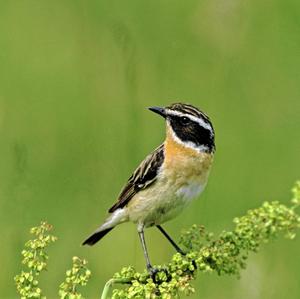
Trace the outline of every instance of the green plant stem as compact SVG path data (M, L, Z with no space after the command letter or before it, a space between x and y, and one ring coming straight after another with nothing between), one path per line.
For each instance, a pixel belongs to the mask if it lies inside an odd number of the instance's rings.
M102 292L101 299L105 299L109 298L107 297L109 293L111 287L115 284L123 284L130 283L130 280L128 279L117 279L111 278L113 279L108 280L106 283Z

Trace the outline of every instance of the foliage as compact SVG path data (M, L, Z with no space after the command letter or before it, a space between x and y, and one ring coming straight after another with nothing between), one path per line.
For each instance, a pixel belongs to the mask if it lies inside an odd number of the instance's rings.
M40 226L35 227L31 228L30 233L35 236L35 238L26 242L25 244L25 248L21 253L23 257L22 263L27 266L28 270L26 271L22 271L21 274L15 276L15 280L18 292L22 298L47 298L42 294L42 290L39 286L38 278L41 272L46 270L47 265L48 255L45 250L47 246L56 241L58 239L49 233L53 227L45 222L41 222Z
M157 266L158 271L155 283L146 271L139 273L132 267L125 267L108 281L104 289L101 299L107 298L111 286L117 283L127 285L125 288L112 290L112 299L127 299L131 298L142 299L165 299L178 298L181 292L187 295L196 292L190 282L196 278L197 272L215 272L221 275L227 274L234 275L239 275L241 269L246 268L246 261L250 252L257 252L263 244L275 239L281 234L290 239L296 237L296 231L300 226L300 216L295 212L300 203L300 182L297 182L293 190L292 206L288 207L278 202L265 202L261 207L249 210L245 216L234 219L235 228L231 231L223 231L216 237L211 233L207 232L203 226L194 225L182 233L180 241L188 253L184 256L177 253L172 258L171 262L164 266ZM45 248L58 239L49 233L53 227L45 222L41 222L40 226L32 228L29 232L36 237L26 243L22 254L23 258L22 262L28 269L15 276L17 290L21 298L46 298L39 286L38 278L41 272L47 269L48 255ZM59 286L59 295L61 299L84 299L77 287L86 285L91 275L88 269L86 260L73 256L73 264L71 269L67 271L65 281Z
M66 278L64 282L60 285L59 295L61 299L84 299L84 298L78 291L78 286L85 286L87 283L91 275L91 271L86 267L87 263L87 261L83 259L81 259L77 257L73 257L72 261L73 261L72 269L67 271L66 272Z
M293 189L292 207L288 207L278 202L265 202L261 207L248 211L246 215L233 220L235 225L233 231L224 231L216 237L211 233L206 232L203 226L194 225L183 233L181 237L180 242L186 249L188 253L184 256L177 253L173 257L170 263L164 267L158 266L159 271L156 277L156 284L149 276L147 272L139 273L135 271L133 267L125 267L111 279L104 289L105 296L102 296L103 299L107 297L108 289L113 283L129 284L127 287L120 289L114 289L112 295L112 299L147 298L160 298L165 299L174 298L178 298L180 293L189 294L196 292L190 282L196 277L196 269L200 272L215 272L221 275L227 274L234 275L239 275L241 269L246 267L246 260L250 252L257 252L262 245L276 238L281 234L290 239L294 239L297 228L300 228L300 217L295 211L300 202L300 183L299 181Z
M17 291L22 299L30 298L45 299L46 297L39 286L38 278L41 272L47 269L48 254L47 254L46 249L49 245L57 240L57 238L49 233L52 229L51 225L45 222L41 222L40 226L34 227L29 232L35 236L35 239L30 240L25 243L25 248L22 252L23 259L22 262L28 269L27 271L23 271L19 274L15 276L15 280ZM71 270L66 271L66 277L64 282L59 286L59 295L61 299L85 299L78 291L78 286L85 286L91 276L91 272L86 267L87 261L74 256L72 260L73 264Z

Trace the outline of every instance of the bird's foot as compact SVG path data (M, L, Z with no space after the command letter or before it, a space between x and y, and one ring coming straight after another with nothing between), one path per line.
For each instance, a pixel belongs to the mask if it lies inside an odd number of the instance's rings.
M193 272L197 270L197 265L195 260L193 259L192 258L191 262L194 268L195 269L190 272ZM187 257L187 253L183 252L185 251L180 250L180 251L177 252L180 253L182 256Z
M192 261L191 261L194 268L195 269L191 272L193 272L197 270L197 265L195 260L193 258Z
M165 281L168 282L171 280L171 276L166 268L158 268L150 266L148 266L147 268L150 276L155 284L160 284Z

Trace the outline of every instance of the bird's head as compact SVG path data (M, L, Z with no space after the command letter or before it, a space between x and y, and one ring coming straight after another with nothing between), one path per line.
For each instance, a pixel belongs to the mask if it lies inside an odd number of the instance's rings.
M174 139L185 146L190 147L199 151L204 152L215 152L215 135L213 127L211 122L208 116L204 113L195 107L189 104L178 103L174 103L166 107L150 107L149 109L165 118L168 128L170 129Z

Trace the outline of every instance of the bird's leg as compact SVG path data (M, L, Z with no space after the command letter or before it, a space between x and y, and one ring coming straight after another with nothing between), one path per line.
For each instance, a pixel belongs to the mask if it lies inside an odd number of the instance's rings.
M153 268L150 262L150 261L146 245L144 234L144 227L140 228L139 227L138 231L140 239L143 249L144 256L146 260L146 263L147 269L149 273L151 272Z
M138 231L141 243L143 248L144 256L145 256L147 269L154 283L155 283L159 282L156 279L156 274L160 271L164 271L168 278L168 282L171 279L168 274L167 270L164 269L160 270L156 268L151 265L148 253L144 236L144 226L139 226L138 229Z
M186 254L175 242L167 233L160 225L157 225L157 227L161 232L168 240L170 242L177 252L184 256L186 256ZM195 269L197 269L197 266L195 261L193 260L192 259L192 263Z
M167 233L160 225L157 225L157 227L160 231L168 240L172 245L179 254L180 252L180 254L185 256L186 254L175 242Z

